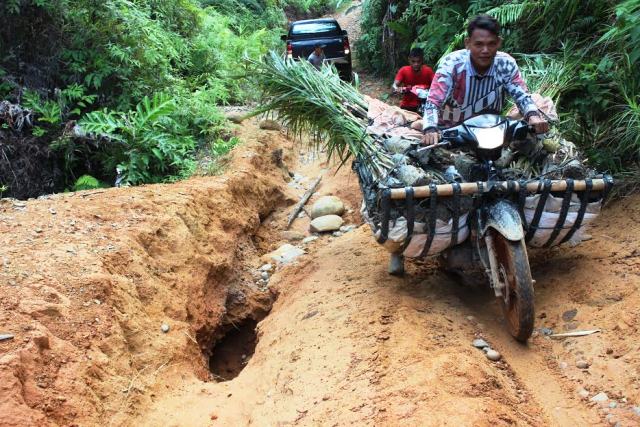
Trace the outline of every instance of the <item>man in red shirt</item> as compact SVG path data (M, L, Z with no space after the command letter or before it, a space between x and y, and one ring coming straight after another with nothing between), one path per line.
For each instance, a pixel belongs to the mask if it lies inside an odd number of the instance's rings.
M402 88L418 85L424 85L427 89L430 87L434 74L433 70L428 66L424 65L423 50L419 48L412 48L408 57L410 65L402 67L398 72L393 83L393 90L398 93L403 93ZM400 107L407 110L417 112L420 102L417 96L411 92L405 91L404 96L400 104Z

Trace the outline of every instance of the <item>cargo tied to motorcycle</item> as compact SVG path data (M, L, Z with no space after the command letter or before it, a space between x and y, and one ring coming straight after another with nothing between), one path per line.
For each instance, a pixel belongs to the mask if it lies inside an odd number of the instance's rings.
M471 213L478 194L500 194L513 202L517 208L530 246L552 246L568 241L575 243L581 239L585 229L597 216L611 181L589 167L576 146L554 131L542 137L528 132L521 126L518 135L512 135L514 126L519 122L516 109L509 112L514 118L493 119L479 125L471 123L473 129L500 130L496 135L499 148L492 150L492 177L487 181L485 165L473 147L460 141L448 141L433 148L420 145L422 122L420 116L362 95L352 86L344 83L330 70L319 72L305 64L283 60L275 55L258 65L265 103L257 112L276 114L293 133L309 132L331 155L337 156L343 162L353 158L352 166L358 175L363 198L362 215L373 231L375 239L391 252L411 257L423 257L437 254L466 240L470 234ZM557 119L555 107L549 98L536 94L532 98L548 118ZM485 182L474 192L462 192L461 183ZM429 198L417 197L414 188L434 188ZM391 189L404 189L406 197L393 199L387 195ZM438 194L437 189L443 185L451 187L450 195ZM556 190L559 180L565 184L562 191ZM500 128L508 119L510 128ZM587 191L577 191L578 184Z
M310 135L313 143L325 149L329 158L336 155L343 164L353 158L352 167L357 174L363 198L362 217L370 226L375 239L390 252L389 273L399 275L404 273L404 258L422 258L440 254L443 267L468 282L489 284L501 305L510 334L518 341L526 342L532 334L534 321L533 281L526 247L549 247L568 242L579 243L586 228L596 217L613 183L612 179L590 168L576 148L558 134L536 135L533 128L519 117L487 114L475 116L454 127L440 130L442 142L428 146L422 145L422 125L420 116L363 96L352 86L341 81L332 68L317 70L310 65L280 58L274 53L269 59L255 64L265 103L253 113L276 115L294 135ZM552 101L537 94L533 99L548 118L557 117Z

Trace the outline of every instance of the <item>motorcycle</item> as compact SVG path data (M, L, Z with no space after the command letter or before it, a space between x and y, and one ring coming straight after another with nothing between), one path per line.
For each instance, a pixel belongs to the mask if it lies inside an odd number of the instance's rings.
M389 200L431 198L431 207L434 212L438 197L469 195L473 197L473 207L468 216L469 238L460 244L452 245L441 253L447 269L465 274L478 273L485 276L500 302L509 332L517 341L526 342L533 332L534 324L534 284L529 263L526 241L529 236L527 228L538 228L538 222L527 225L523 209L524 194L540 193L543 186L547 195L551 192L564 192L567 206L574 192L585 191L582 204L586 205L590 191L603 191L603 197L614 182L609 178L579 181L567 180L547 180L519 181L507 180L495 164L502 154L502 148L513 141L523 141L535 131L525 122L495 115L486 114L474 117L455 127L442 131L442 142L433 146L414 148L414 155L438 147L470 149L477 160L470 173L473 182L453 182L449 184L393 189L388 190ZM453 236L458 232L456 224L452 229Z

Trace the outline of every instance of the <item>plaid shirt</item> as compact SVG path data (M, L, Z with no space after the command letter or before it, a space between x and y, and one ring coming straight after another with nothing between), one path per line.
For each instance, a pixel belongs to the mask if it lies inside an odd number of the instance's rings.
M524 117L530 113L538 111L528 92L527 87L520 74L518 67L514 58L503 52L498 52L489 70L483 76L477 73L471 63L469 50L457 50L444 57L439 66L433 80L425 108L423 129L456 126L465 120L480 114L500 114L503 107L503 100L505 91L511 97Z

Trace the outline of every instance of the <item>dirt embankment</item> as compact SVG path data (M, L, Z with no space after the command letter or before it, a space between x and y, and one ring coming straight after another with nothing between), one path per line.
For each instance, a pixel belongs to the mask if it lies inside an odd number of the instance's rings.
M284 242L282 232L291 205L305 190L299 183L309 183L328 166L315 156L297 155L282 133L256 130L252 123L244 123L241 135L248 143L234 150L234 159L223 177L194 179L176 184L59 195L28 203L2 201L0 259L3 263L0 332L13 334L15 339L0 342L0 405L5 425L20 425L118 425L522 425L636 425L640 419L639 275L638 228L640 198L635 196L608 207L592 230L593 239L574 248L567 246L531 254L537 306L536 332L526 347L519 345L506 332L499 308L487 288L469 289L438 270L436 261L410 262L404 279L386 274L387 253L374 242L366 225L338 237L324 235L306 247L307 255L273 274L267 288L257 288L252 274L260 264L259 256ZM318 195L339 195L351 211L345 220L358 225L359 190L355 175L347 168L326 171ZM485 338L504 358L492 363L470 344L475 337ZM554 341L544 334L598 328L600 334ZM289 180L273 151L280 147L290 168L309 179ZM236 378L227 381L208 372L245 367ZM295 221L293 231L308 235L308 217ZM263 319L275 294L279 295L269 315ZM170 326L168 334L160 331L163 322ZM606 401L590 400L605 393ZM257 322L257 336L250 335Z
M206 361L213 342L246 317L259 321L269 310L275 294L268 289L258 289L246 266L258 253L252 237L270 212L287 201L284 192L285 174L273 152L291 145L277 132L257 131L252 124L243 130L249 141L233 158L225 176L193 179L172 185L158 185L63 194L25 202L3 200L0 204L0 261L3 265L0 277L0 332L14 335L13 339L0 342L0 409L2 425L98 425L107 418L115 425L123 424L134 410L152 401L147 391L167 369L177 366L203 380L210 379ZM163 322L171 328L169 334L161 332Z

